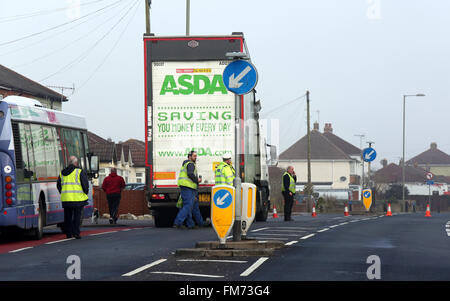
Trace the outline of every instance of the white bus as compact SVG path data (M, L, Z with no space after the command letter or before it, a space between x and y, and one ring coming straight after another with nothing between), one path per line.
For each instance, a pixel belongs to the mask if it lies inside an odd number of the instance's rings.
M0 232L4 233L17 228L30 231L37 240L42 238L44 226L57 224L64 233L64 213L56 184L60 171L68 165L68 158L72 155L76 156L80 163L80 167L86 171L91 180L98 171L98 158L89 153L86 123L83 117L58 111L43 108L38 101L28 98L17 96L9 96L0 101L0 228ZM88 205L84 207L82 218L90 217L93 211L92 182L90 184Z

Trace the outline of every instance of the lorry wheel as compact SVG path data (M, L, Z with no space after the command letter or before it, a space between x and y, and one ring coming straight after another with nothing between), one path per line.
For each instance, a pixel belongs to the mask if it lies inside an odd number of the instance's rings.
M270 204L268 198L267 188L266 187L262 187L261 189L261 193L260 193L262 200L262 207L261 205L258 212L257 212L255 217L256 221L263 221L263 222L267 220L269 209Z

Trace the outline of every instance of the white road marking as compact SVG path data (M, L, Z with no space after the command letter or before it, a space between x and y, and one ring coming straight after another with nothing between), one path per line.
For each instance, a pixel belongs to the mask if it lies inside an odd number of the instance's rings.
M280 233L282 234L268 233L258 233L258 235L269 236L280 236L284 237L291 236L297 237L299 235L297 234L286 234Z
M259 241L257 242L262 244L264 243L267 243L269 241Z
M268 257L262 257L259 259L251 266L241 274L239 275L243 277L250 275L253 271L254 271L268 259Z
M68 239L64 239L51 242L49 242L44 244L48 244L48 245L57 243L71 240L72 240L76 238L66 238Z
M338 225L344 225L348 224L348 222L344 222L340 224Z
M24 248L13 250L8 252L10 253L14 253L29 249L31 249L34 247L24 247Z
M330 228L334 228L339 226L339 224L334 225L328 227Z
M94 236L106 234L118 232L119 231L108 231L110 232L106 232L91 234L87 236Z
M334 217L336 218L331 218L334 219L340 219L345 217Z
M161 259L154 262L143 266L128 273L121 275L124 276L132 276L142 271L166 261L168 259Z
M156 271L151 273L158 274L164 274L175 275L188 276L199 277L216 278L223 278L224 276L211 275L197 274L186 273L174 272L164 272Z
M315 236L314 232L313 234L310 234L306 236L299 238L302 239L304 239L302 240L307 239L311 237Z
M363 221L371 219L369 218L365 218L360 220L362 220Z
M292 245L298 242L299 241L292 241L287 243L284 245L288 246Z
M305 232L308 230L302 230L286 229L287 230L279 229L271 229L267 231L274 232Z
M176 261L183 262L211 262L228 263L247 263L248 261L229 260L217 260L199 259L180 259Z
M256 232L261 231L266 229L270 229L267 227L266 228L262 228L250 231L252 232Z
M350 221L351 223L360 221L358 220L354 220Z
M323 232L330 230L328 229L330 228L326 228L316 231L320 233Z
M273 240L275 241L280 240L289 240L289 238L279 237L275 238L267 237L259 237L255 236L257 237L247 237L250 239L255 239L270 240L268 241Z

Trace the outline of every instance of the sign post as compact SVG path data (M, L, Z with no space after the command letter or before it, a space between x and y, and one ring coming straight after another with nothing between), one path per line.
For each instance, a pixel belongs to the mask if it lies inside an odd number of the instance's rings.
M225 244L226 238L231 230L234 224L235 218L235 188L231 186L225 185L218 185L212 187L211 198L212 198L211 205L211 220L213 227L217 234L221 244Z
M235 219L237 222L234 227L233 232L233 241L241 241L241 215L242 212L241 193L240 162L241 148L241 130L243 125L241 121L241 96L248 93L253 90L256 85L258 77L255 67L250 63L244 59L248 58L245 53L238 52L236 53L227 53L226 56L235 59L224 69L222 78L224 84L227 89L235 94L235 145L235 154L236 176L234 181L234 185L236 190L236 214Z
M426 175L427 181L427 183L429 187L429 191L428 204L430 204L431 192L431 185L435 184L434 183L433 178L433 174L430 172L429 171Z

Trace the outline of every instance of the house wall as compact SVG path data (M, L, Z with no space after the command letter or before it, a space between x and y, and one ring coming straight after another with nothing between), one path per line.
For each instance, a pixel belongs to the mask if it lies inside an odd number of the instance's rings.
M332 182L331 189L348 189L350 181L350 168L352 163L349 161L311 161L311 182ZM285 169L290 165L293 166L297 176L297 182L307 182L307 161L279 161L278 166ZM341 177L345 177L344 181L341 180Z
M436 175L450 176L450 166L445 166L435 167L431 166L429 171ZM426 168L424 165L423 168Z
M141 183L145 184L146 180L145 179L145 167L131 167L127 164L123 166L119 161L117 164L101 162L99 166L99 178L93 180L94 186L101 186L105 178L110 174L111 168L116 168L118 175L123 177L126 183Z

